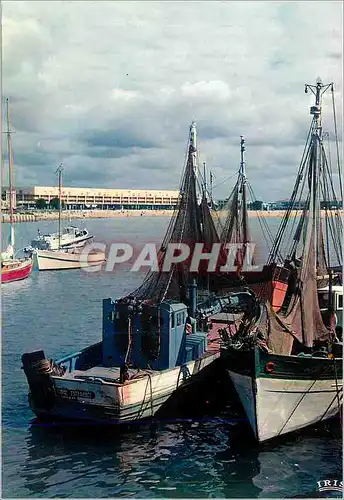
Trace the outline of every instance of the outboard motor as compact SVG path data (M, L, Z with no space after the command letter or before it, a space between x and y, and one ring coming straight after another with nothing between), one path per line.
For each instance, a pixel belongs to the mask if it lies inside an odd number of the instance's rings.
M23 368L27 379L30 390L29 398L31 399L30 404L33 410L40 409L49 410L53 407L55 398L55 390L51 374L53 371L51 364L45 357L44 351L41 350L30 353L26 353L22 355Z

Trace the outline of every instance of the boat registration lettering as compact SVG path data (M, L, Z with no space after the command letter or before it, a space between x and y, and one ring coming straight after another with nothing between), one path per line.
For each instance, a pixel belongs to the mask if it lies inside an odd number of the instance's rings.
M56 391L57 393L60 397L75 400L79 398L84 399L94 399L95 397L95 393L91 391L86 391L75 389L57 388Z

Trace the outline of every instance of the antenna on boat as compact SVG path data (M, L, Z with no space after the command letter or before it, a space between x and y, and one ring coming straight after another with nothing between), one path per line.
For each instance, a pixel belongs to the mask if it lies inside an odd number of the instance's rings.
M63 163L61 163L57 169L55 173L59 174L58 175L58 186L59 196L58 194L59 202L59 210L58 229L58 237L59 243L58 247L60 251L61 241L61 217L62 197L62 181Z
M327 84L323 84L319 76L315 85L305 84L305 93L308 93L308 89L314 94L315 98L315 105L310 107L310 114L314 116L315 122L315 129L321 133L321 118L322 118L321 114L322 108L321 109L322 101L322 96L329 88L333 89L333 82Z
M9 199L10 207L10 227L11 225L10 234L10 246L11 244L13 255L14 253L14 197L15 195L13 187L13 160L11 140L10 122L9 113L9 100L7 97L6 102L6 112L7 128L6 132L7 138L8 162L9 172L9 193L10 201Z

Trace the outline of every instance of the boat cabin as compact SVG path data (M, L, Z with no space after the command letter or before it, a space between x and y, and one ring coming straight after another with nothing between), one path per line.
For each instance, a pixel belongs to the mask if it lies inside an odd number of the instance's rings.
M116 366L121 366L129 360L135 367L140 369L149 368L159 371L176 367L186 362L199 358L207 350L207 338L206 333L196 331L195 319L189 317L187 306L183 303L168 301L152 305L144 301L126 298L114 302L110 299L104 299L103 305L102 365L107 367Z
M318 296L320 311L324 312L328 310L330 304L332 304L336 317L336 327L342 330L343 326L343 286L337 285L332 285L332 296L330 301L329 291L329 287L326 287L318 289Z

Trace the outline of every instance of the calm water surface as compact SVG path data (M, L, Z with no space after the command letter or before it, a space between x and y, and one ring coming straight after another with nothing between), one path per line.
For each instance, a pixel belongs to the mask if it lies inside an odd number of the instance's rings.
M83 271L33 273L30 278L22 282L6 284L2 288L2 313L3 337L2 376L3 474L2 479L3 497L41 497L104 498L108 497L167 498L273 498L314 495L317 480L331 478L341 479L342 450L340 424L336 422L300 433L276 443L259 448L246 441L248 427L240 408L232 398L224 385L202 389L201 405L190 412L185 409L185 419L158 423L155 427L142 426L113 432L98 430L85 432L81 427L59 429L35 425L27 400L27 386L21 366L21 353L44 347L47 357L59 357L98 341L101 336L101 302L103 298L120 296L133 290L142 280L144 273L128 273L125 267L110 273L87 273ZM166 218L139 218L76 221L77 225L85 223L98 242L126 241L138 244L147 241L160 241L168 222ZM36 234L38 227L41 232L56 230L56 223L51 222L17 224L16 229L17 248L27 245ZM261 244L260 259L266 254L266 246L261 237L258 224L253 220L253 235ZM269 220L272 230L276 229L277 221Z

